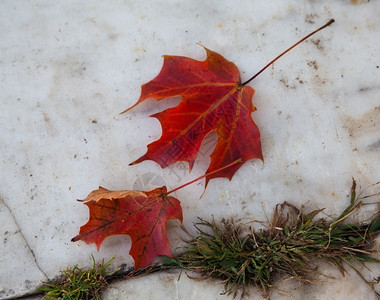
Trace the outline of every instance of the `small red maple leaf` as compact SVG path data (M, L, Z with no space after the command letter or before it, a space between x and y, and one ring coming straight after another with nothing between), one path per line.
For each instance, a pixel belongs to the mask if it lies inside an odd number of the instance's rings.
M135 262L135 270L145 267L151 264L157 256L161 255L172 256L169 246L166 229L166 222L171 219L179 219L182 223L182 210L179 200L173 197L167 195L167 191L166 187L160 187L148 192L134 191L112 191L99 187L99 189L91 192L83 201L89 208L90 217L88 222L80 228L79 234L72 239L73 242L81 240L88 244L95 243L98 250L106 237L118 234L126 234L131 237L132 243L130 253Z
M182 96L182 100L178 106L153 115L161 122L163 132L160 139L148 145L147 153L131 164L135 164L145 160L152 160L156 162L163 168L178 161L187 161L191 170L193 166L203 139L214 130L217 134L217 144L211 156L210 166L205 173L214 173L206 177L206 185L211 178L218 177L226 177L230 180L243 163L251 159L256 158L263 160L259 130L250 115L256 109L252 104L253 88L241 84L240 74L236 66L217 53L206 48L207 57L205 61L198 61L190 58L178 56L164 56L163 66L157 77L142 86L141 96L137 103L126 111L131 109L148 98L154 98L158 101L168 97ZM216 173L214 171L237 160L241 159L240 163Z

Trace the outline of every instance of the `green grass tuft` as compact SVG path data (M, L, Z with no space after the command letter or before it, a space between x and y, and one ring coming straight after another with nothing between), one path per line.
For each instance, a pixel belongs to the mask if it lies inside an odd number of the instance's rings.
M103 261L99 264L96 263L94 257L91 255L93 263L92 268L82 269L76 265L70 269L66 269L58 280L49 282L43 282L43 286L38 289L45 293L44 299L86 299L100 299L101 292L104 290L107 285L107 277L108 277L119 270L111 271L107 271L114 258L112 258L106 262Z
M293 205L285 202L276 206L273 217L271 222L261 223L265 228L257 231L246 224L238 224L231 220L224 220L218 225L214 220L210 222L202 219L196 225L199 234L189 242L185 248L185 252L176 258L164 258L163 263L199 273L205 277L212 277L222 279L225 287L225 293L236 293L242 287L255 286L268 295L270 289L275 283L276 279L290 276L301 281L312 282L311 274L315 274L317 268L315 263L319 260L327 261L334 265L344 274L346 265L352 267L365 280L358 270L357 263L362 264L366 262L380 262L374 256L373 243L375 236L380 233L380 215L378 210L369 223L360 225L343 222L363 205L362 199L368 197L356 197L355 188L355 182L352 183L350 204L339 217L328 222L324 219L315 220L315 217L321 213L323 209L313 211L307 214ZM365 281L373 287L375 283Z

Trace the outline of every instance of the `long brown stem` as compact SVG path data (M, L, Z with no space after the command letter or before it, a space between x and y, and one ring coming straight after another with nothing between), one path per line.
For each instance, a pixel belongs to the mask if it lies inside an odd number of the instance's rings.
M238 163L242 162L242 159L240 158L225 166L213 171L203 175L195 179L180 186L166 193L166 195L170 195L169 194L174 192L180 189L197 181L203 178L216 173L220 171L230 167Z
M257 77L260 74L268 67L272 64L278 59L302 42L319 31L332 24L336 20L332 19L324 25L317 29L300 40L292 46L285 51L283 52L271 61L257 73L249 79L240 85L242 85L243 86L247 84Z

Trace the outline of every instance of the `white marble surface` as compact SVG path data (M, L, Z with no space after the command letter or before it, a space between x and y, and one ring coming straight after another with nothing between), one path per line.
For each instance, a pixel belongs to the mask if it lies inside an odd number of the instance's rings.
M202 197L204 183L200 182L175 193L182 202L185 226L190 229L197 216L206 218L223 216L263 218L263 207L269 215L275 205L285 200L298 205L305 203L312 209L325 207L330 214L337 215L344 206L353 175L363 187L380 180L380 60L380 1L255 1L249 0L233 1L65 1L58 3L50 1L5 1L0 2L0 151L1 155L0 166L0 298L5 299L33 292L41 280L54 277L64 267L76 264L89 265L91 252L99 259L116 256L115 264L134 263L129 255L130 241L127 236L114 236L105 240L99 253L94 245L69 242L88 218L88 208L77 201L100 185L109 189L146 189L163 184L173 188L198 176L206 170L214 140L209 138L202 149L193 171L189 174L187 165L182 163L163 169L150 160L131 167L127 165L145 153L147 144L159 138L161 131L158 121L147 116L168 106L168 102L160 104L150 101L123 115L118 114L138 100L141 85L155 77L162 65L162 54L181 55L203 60L205 56L199 42L234 62L240 70L244 81L291 44L331 18L337 20L334 24L278 61L251 84L256 90L253 101L258 110L252 115L261 131L265 163L255 160L246 163L236 174L231 182L225 179L212 180ZM154 299L216 299L223 287L211 281L195 282L183 277L178 283L171 274L156 274L116 285L108 291L108 299ZM301 299L305 295L313 295L307 299L358 299L373 299L373 294L351 273L345 277L315 286L306 286L289 283L287 293L278 297ZM170 235L174 249L177 236L175 222L170 224ZM371 266L374 276L379 276L379 266Z

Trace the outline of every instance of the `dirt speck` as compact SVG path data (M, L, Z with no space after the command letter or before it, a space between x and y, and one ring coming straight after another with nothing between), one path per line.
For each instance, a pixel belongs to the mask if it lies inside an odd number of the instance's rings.
M307 14L305 18L305 22L307 23L314 24L315 22L315 20L313 20L319 16L316 14Z
M314 68L314 70L318 70L319 67L317 62L314 60L312 61L307 61L307 65L310 67Z
M50 119L47 113L43 112L44 121L48 123L50 120Z
M318 50L323 51L324 51L324 48L322 44L320 39L311 39L311 42L315 45L317 46Z
M287 89L289 87L288 80L285 78L281 78L280 81Z
M304 81L298 77L296 77L296 79L300 84L304 84Z
M348 131L349 137L351 140L352 145L359 149L365 149L369 151L379 151L380 147L380 106L376 106L371 110L357 117L347 117L345 118L343 127Z

